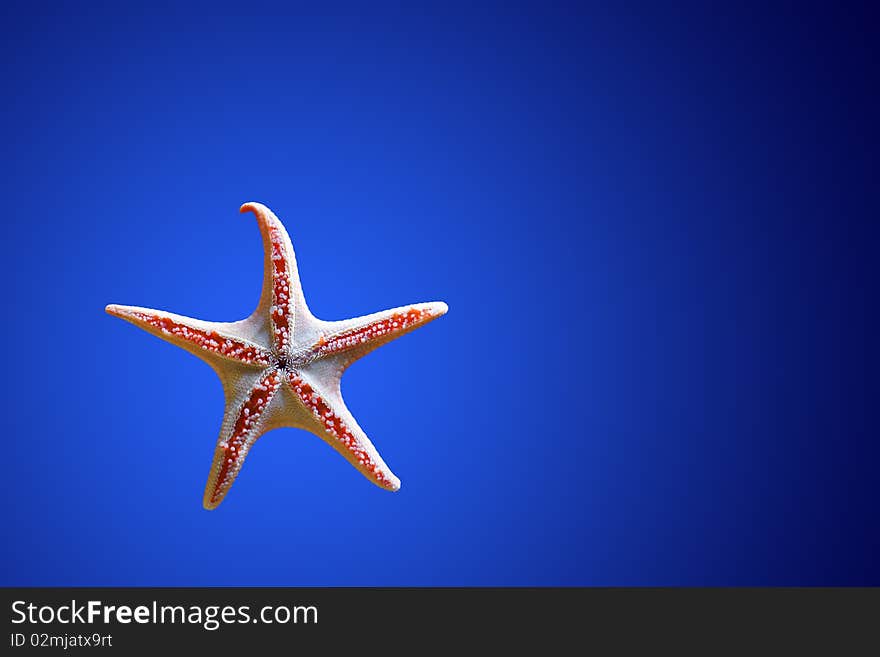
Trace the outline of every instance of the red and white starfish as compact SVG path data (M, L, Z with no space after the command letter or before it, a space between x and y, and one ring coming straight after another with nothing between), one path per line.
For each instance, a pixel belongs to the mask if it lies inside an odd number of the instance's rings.
M221 503L237 476L253 443L270 429L285 426L307 429L330 444L375 485L395 492L401 485L345 406L340 391L341 375L350 364L378 347L448 312L444 302L419 303L342 321L329 322L316 319L308 309L302 291L292 244L284 227L272 211L260 203L246 203L239 210L256 214L265 247L265 270L263 288L258 307L249 318L235 322L208 322L147 308L110 304L106 311L197 355L216 371L224 387L226 408L203 500L205 508L214 509Z

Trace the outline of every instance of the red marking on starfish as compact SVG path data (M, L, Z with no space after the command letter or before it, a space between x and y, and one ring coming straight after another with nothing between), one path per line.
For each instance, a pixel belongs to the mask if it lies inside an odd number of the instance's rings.
M209 498L211 506L216 506L228 490L238 473L250 447L254 440L254 431L257 427L262 415L281 384L281 376L277 370L272 370L268 375L261 379L251 392L249 397L242 406L236 419L230 436L218 445L218 450L215 456L215 466L217 473Z
M341 417L334 413L329 404L307 383L295 373L289 373L288 382L296 395L306 408L310 410L323 426L326 432L332 436L336 444L344 449L360 466L363 471L368 474L381 486L390 490L395 490L395 484L386 474L381 466L372 459L363 445Z
M289 320L290 314L290 277L283 251L283 243L281 233L276 227L272 226L269 229L269 235L272 246L273 278L273 305L271 311L271 315L274 328L275 347L280 351L286 350L289 344L290 332Z
M269 355L258 346L245 343L237 339L221 335L215 331L196 328L164 316L141 311L125 310L116 310L114 314L149 326L159 330L165 336L171 336L188 343L195 347L235 360L250 364L268 365L270 361Z
M364 344L385 338L392 339L402 332L415 327L434 317L429 311L414 308L410 308L405 311L399 312L356 328L351 329L338 334L320 338L313 348L318 354L323 355L337 353L358 347Z

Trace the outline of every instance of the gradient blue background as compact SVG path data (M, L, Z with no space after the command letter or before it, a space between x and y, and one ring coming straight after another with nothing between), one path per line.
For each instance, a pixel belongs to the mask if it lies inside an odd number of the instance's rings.
M877 130L875 21L855 11L620 6L481 8L275 8L248 2L239 6L102 10L4 4L2 55L4 333L1 585L593 585L880 584L877 475ZM259 440L229 498L213 513L200 504L223 407L220 382L203 362L102 312L109 302L151 306L206 319L235 320L252 312L261 284L262 250L254 219L236 212L248 200L264 201L280 215L293 238L307 298L316 316L337 319L416 301L445 299L448 316L380 350L349 370L343 384L348 404L404 485L394 496L372 486L319 439L290 428Z

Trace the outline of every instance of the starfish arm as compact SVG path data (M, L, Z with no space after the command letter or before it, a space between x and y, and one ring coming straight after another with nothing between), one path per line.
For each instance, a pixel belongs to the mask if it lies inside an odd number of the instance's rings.
M356 318L337 322L326 322L324 332L312 348L312 353L316 359L338 354L343 368L381 346L445 314L448 309L447 303L439 302L426 302L387 310Z
M269 317L269 324L266 328L271 336L274 347L280 353L288 352L291 343L294 326L294 318L299 314L308 314L303 297L294 251L288 234L282 223L270 209L260 203L250 202L241 206L240 213L253 212L257 219L264 243L264 280L259 306L255 314Z
M261 376L242 401L237 404L227 402L227 410L218 440L204 493L203 504L206 509L211 510L215 508L222 502L235 480L252 445L267 429L267 409L281 385L283 379L277 370L273 369Z
M309 429L328 443L341 454L370 481L381 488L396 492L400 487L400 481L385 463L369 439L357 423L342 401L338 387L331 391L320 391L316 381L308 382L304 374L293 372L287 375L287 382L295 397L313 417L313 422Z
M202 321L163 311L140 307L111 304L105 309L108 314L121 318L173 344L189 351L216 367L218 361L236 361L243 364L264 367L271 362L271 355L260 346L224 333L223 324Z

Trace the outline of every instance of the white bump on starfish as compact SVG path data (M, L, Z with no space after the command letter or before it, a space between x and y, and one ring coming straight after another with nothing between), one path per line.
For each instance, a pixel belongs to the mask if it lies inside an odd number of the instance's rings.
M205 508L214 509L222 502L236 478L253 443L270 429L284 426L304 428L325 440L373 483L387 490L397 491L401 485L346 407L340 394L340 376L349 365L376 348L445 314L449 308L442 302L417 303L335 323L319 320L310 313L303 295L293 248L284 226L266 206L258 203L245 203L239 212L254 212L263 238L265 255L263 289L258 306L251 316L238 322L207 322L153 309L112 304L106 307L106 311L193 353L211 365L222 381L227 404L203 500Z

